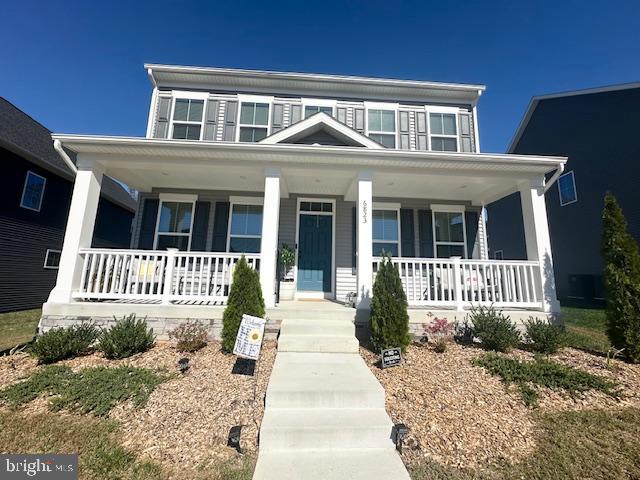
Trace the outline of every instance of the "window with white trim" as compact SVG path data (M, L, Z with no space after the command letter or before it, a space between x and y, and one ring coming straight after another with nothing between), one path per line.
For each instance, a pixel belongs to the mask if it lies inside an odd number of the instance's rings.
M432 151L447 151L456 152L458 148L456 117L455 113L436 113L432 112L430 115L430 142Z
M494 259L497 260L503 260L504 258L503 250L496 250L494 253Z
M367 109L367 131L370 138L388 148L395 148L396 144L396 113L394 110L372 109Z
M304 111L304 115L305 119L315 114L320 113L325 113L330 116L333 116L333 107L331 106L308 105L306 104Z
M61 252L60 250L47 249L45 256L44 264L43 268L48 269L58 269L59 267Z
M242 102L240 110L239 129L239 141L244 142L257 142L265 138L268 134L269 104L256 102Z
M155 249L164 250L167 248L176 248L183 251L188 251L190 247L193 224L193 218L195 202L188 202L165 200L160 200L155 239Z
M263 209L263 205L232 203L231 208L227 251L233 253L259 253L261 246L261 238Z
M374 209L372 217L373 221L372 227L373 245L373 256L381 256L384 252L392 256L396 257L400 256L400 240L399 213L399 209Z
M201 136L204 105L204 100L181 98L176 98L173 112L172 135L172 139L195 140L200 140Z
M41 208L43 199L44 191L46 183L46 178L36 174L32 171L28 171L26 176L20 203L20 207L39 212Z
M558 178L558 187L560 203L561 206L565 206L577 202L577 193L576 189L574 173L573 171L569 171Z
M433 218L434 244L435 258L448 258L454 256L458 256L466 258L466 237L464 211L439 211L435 210L432 212Z

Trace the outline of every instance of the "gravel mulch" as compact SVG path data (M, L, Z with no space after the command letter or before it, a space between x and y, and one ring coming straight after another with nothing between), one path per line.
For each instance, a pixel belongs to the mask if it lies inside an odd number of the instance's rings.
M403 455L405 462L411 465L418 465L427 458L445 465L480 469L505 462L515 463L534 451L537 433L532 410L525 406L517 388L505 386L498 378L487 373L483 368L471 365L471 360L484 352L478 348L451 343L445 353L439 354L428 347L411 345L408 349L402 366L382 370L376 366L379 356L365 349L361 349L361 354L385 389L387 410L395 422L405 423L410 428L409 449L405 448ZM640 406L640 366L626 364L620 361L612 361L608 369L606 359L567 347L551 358L556 361L605 377L616 382L623 397L617 400L600 392L589 392L573 397L565 393L546 389L541 390L538 411L552 411ZM523 359L531 359L533 354L516 349L511 355Z

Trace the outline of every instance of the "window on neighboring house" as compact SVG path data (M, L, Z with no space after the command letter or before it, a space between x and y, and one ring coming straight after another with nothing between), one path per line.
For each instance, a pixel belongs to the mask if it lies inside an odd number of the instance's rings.
M464 211L433 211L434 245L434 249L437 258L447 258L454 256L466 257L465 238Z
M36 174L34 172L28 171L26 177L20 204L21 207L39 212L41 208L46 181L46 178Z
M398 209L392 209L386 210L378 209L373 209L373 223L372 227L373 241L373 256L381 256L384 252L396 257L400 256L399 231L399 226Z
M176 98L175 103L173 117L173 128L172 139L200 140L201 135L203 114L204 104L203 100Z
M558 188L559 192L560 204L562 206L577 202L577 194L576 190L574 172L570 171L562 175L558 178Z
M167 248L176 248L180 250L186 251L190 249L191 236L192 230L192 222L194 206L194 202L189 202L169 201L161 200L160 204L156 231L155 248L159 250L163 250Z
M449 151L453 152L457 151L457 138L456 115L454 114L438 113L430 113L430 134L431 150L436 151Z
M44 269L58 269L60 260L61 252L60 250L47 249L45 256L44 265Z
M305 106L305 118L307 118L315 114L320 112L325 113L330 116L334 115L333 114L333 107L329 106Z
M497 260L503 260L503 250L496 250L494 253L494 259Z
M228 241L228 251L234 253L259 253L261 245L261 237L263 209L262 205L238 204L232 204Z
M368 135L370 138L388 148L395 148L396 142L396 128L395 111L391 110L369 109L367 116L368 124L367 122Z
M269 104L265 103L247 102L242 102L240 112L239 141L244 142L258 142L268 135Z

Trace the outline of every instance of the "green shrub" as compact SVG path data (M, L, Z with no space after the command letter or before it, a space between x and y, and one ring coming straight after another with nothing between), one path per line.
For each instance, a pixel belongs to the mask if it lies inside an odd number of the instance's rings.
M49 365L37 371L24 381L11 385L0 392L0 400L13 408L26 404L44 393L51 397L50 408L55 411L63 409L85 413L91 412L96 415L106 415L117 403L129 400L137 407L143 406L156 386L169 378L169 376L155 373L147 369L124 366L109 368L104 366L88 368L75 373L69 367L56 365Z
M519 386L523 399L527 405L533 405L537 402L538 392L531 386L535 385L555 389L561 389L573 394L590 390L597 390L616 398L619 394L614 390L615 384L601 377L536 356L535 361L523 361L503 355L492 353L487 353L473 360L474 365L484 367L489 373L499 376L506 385L515 384Z
M98 349L103 352L106 358L113 359L120 359L128 357L136 353L143 352L147 350L153 346L155 339L152 329L147 329L146 319L137 320L134 313L120 320L117 320L115 325L109 329L102 332L98 345Z
M203 326L195 322L187 322L180 325L168 333L169 338L176 341L176 347L179 352L194 352L206 346L207 342L207 329Z
M242 317L244 314L263 318L265 313L265 306L261 288L259 275L257 271L249 267L244 256L242 256L235 267L233 275L233 282L229 294L227 305L224 311L223 316L222 347L224 351L228 353L232 352Z
M83 353L95 342L99 335L99 331L92 323L84 323L64 328L54 328L39 336L30 348L30 353L37 358L40 363L46 364L73 357Z
M603 231L601 252L604 264L603 278L605 290L607 326L607 333L611 343L616 349L622 349L627 360L635 363L640 362L640 255L637 242L628 232L626 220L614 196L608 193L605 197L605 204L603 214Z
M501 311L497 311L493 306L480 306L471 310L469 317L473 325L473 330L474 336L480 340L483 347L488 350L495 350L501 352L507 352L518 345L520 341L520 336L516 327L512 322L509 316L504 316Z
M565 333L561 326L551 324L550 322L536 318L531 317L525 322L526 332L526 338L531 344L534 351L539 353L548 354L556 353L565 343Z
M405 351L411 340L408 323L407 301L398 271L389 257L385 255L378 269L373 287L370 319L371 339L374 348L379 351L389 348L400 348Z

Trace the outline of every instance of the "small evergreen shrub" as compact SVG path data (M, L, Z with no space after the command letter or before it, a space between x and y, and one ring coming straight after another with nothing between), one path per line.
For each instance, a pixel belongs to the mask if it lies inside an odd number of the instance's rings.
M370 320L371 340L374 348L379 351L389 348L400 348L404 353L411 340L408 323L409 319L407 309L407 300L397 268L393 265L390 257L385 255L380 264L373 287Z
M623 349L623 354L629 362L640 363L640 255L637 242L628 232L626 219L614 196L608 193L605 197L605 204L603 214L602 254L604 266L603 277L606 303L607 333L611 343L616 349Z
M194 352L206 346L207 342L207 331L205 327L195 322L187 322L180 325L168 333L169 338L176 341L176 349L181 352Z
M565 339L564 329L558 325L554 325L547 321L531 317L525 322L526 332L525 337L531 344L534 351L543 354L554 354L564 345Z
M473 325L474 336L480 340L483 347L487 350L493 350L501 352L508 352L519 344L520 340L520 335L516 327L512 322L509 316L504 316L501 311L497 311L493 306L480 306L471 310L469 317Z
M232 352L242 317L245 314L262 318L265 314L265 306L260 283L259 275L257 271L249 267L244 256L242 256L235 267L233 275L233 282L229 294L227 305L223 314L222 346L224 351L228 353Z
M155 341L155 337L152 330L147 328L146 319L137 320L135 314L132 314L116 321L115 325L109 329L102 332L98 345L98 349L103 352L106 358L113 359L120 359L128 357L136 353L143 352L152 347Z
M39 336L30 348L30 353L38 359L39 363L47 364L68 358L74 357L83 353L95 342L99 335L99 331L92 323L83 323L64 328L54 328Z

